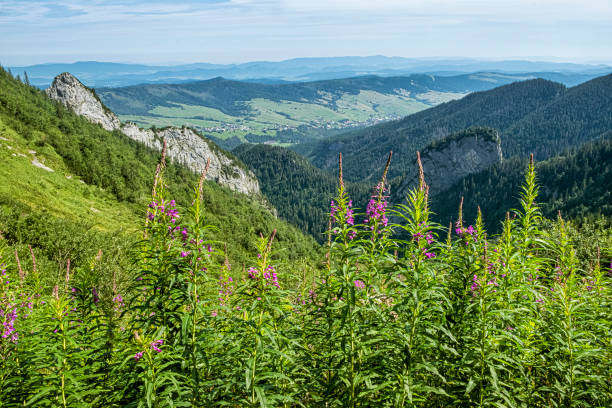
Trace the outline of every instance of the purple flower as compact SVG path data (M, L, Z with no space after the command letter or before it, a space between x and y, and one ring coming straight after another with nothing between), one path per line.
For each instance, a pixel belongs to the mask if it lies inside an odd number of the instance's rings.
M188 250L187 252L185 251L181 251L180 256L182 257L186 257L190 254Z
M142 359L143 353L144 352L138 352L134 355L134 359L137 361L139 361L141 357Z
M475 291L478 290L480 285L479 284L477 275L474 275L473 278L473 282L470 288L471 292L472 290L474 297L475 295Z
M435 253L431 252L426 252L425 254L426 258L430 259L435 257L436 256Z
M331 217L334 217L338 209L336 206L335 202L332 199L331 203L331 207L330 212Z
M359 280L355 280L354 283L355 287L358 289L364 289L365 287L365 283L363 281Z
M366 219L363 221L366 223L370 223L379 222L386 227L388 223L388 219L386 215L386 211L387 203L384 199L379 201L378 200L378 195L374 195L368 203L366 210ZM412 236L418 241L422 237L422 233L418 233ZM376 187L379 189L380 185ZM370 228L373 230L375 228Z
M162 345L163 345L164 340L162 339L160 339L155 341L150 344L150 348L155 351L159 353L162 351L159 347Z

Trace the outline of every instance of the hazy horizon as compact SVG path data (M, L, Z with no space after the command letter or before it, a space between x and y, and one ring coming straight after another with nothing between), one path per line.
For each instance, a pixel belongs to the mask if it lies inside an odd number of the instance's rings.
M106 60L102 59L92 60L85 59L61 60L53 60L30 64L7 64L0 58L0 64L6 67L64 64L89 63L88 62L152 66L175 66L195 64L236 65L251 63L275 63L301 59L345 58L367 58L371 57L400 58L412 59L422 61L455 61L495 62L524 61L538 63L551 63L584 65L601 66L612 66L612 59L608 60L574 60L555 57L538 57L528 56L522 57L514 56L495 58L476 58L469 56L433 56L427 57L409 56L387 55L333 55L331 56L299 56L282 59L267 59L219 62L211 61L173 61L145 62L133 60L116 60L110 59Z
M11 66L89 61L168 65L202 62L225 64L258 61L279 61L303 57L320 57L388 55L409 58L467 58L481 60L520 60L600 64L612 64L612 3L605 0L580 1L576 0L507 0L502 2L475 0L380 0L374 3L364 0L210 0L147 1L143 0L4 0L0 6L0 63Z

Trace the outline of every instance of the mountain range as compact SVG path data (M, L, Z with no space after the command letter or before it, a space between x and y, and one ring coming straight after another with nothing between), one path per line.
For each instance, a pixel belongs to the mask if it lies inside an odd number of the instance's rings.
M113 87L147 83L177 83L208 79L221 76L229 79L271 83L281 83L287 81L309 81L344 78L367 75L392 76L402 76L417 73L444 75L489 71L504 73L549 73L557 76L553 79L565 83L569 86L612 71L611 66L539 61L511 60L491 61L461 58L411 58L376 56L357 57L349 57L299 58L275 62L265 61L231 64L196 63L164 66L87 61L71 63L54 63L25 66L11 66L12 73L22 75L26 71L32 84L43 88L49 86L55 76L63 72L70 72L90 87Z

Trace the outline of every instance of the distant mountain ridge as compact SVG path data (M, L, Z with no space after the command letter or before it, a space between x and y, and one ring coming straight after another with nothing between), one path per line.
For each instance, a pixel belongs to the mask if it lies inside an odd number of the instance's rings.
M248 108L242 103L259 97L278 102L282 101L309 102L333 106L344 93L355 95L362 91L373 91L388 94L411 94L415 100L431 105L431 100L426 95L430 91L464 93L491 89L496 86L513 82L525 77L490 73L478 73L447 77L422 74L414 74L409 76L393 77L365 76L341 79L281 84L270 84L235 81L219 77L208 80L177 84L161 84L139 85L117 88L96 88L98 95L112 110L119 114L148 114L151 109L160 106L172 107L178 104L185 104L206 106L218 109L227 114L243 113Z
M156 65L130 64L87 61L72 63L56 63L10 67L15 74L22 74L26 70L33 85L47 88L55 76L62 72L68 71L81 78L86 85L98 87L107 86L123 86L146 83L179 83L188 81L209 79L220 76L231 79L240 80L260 79L290 81L308 81L343 78L367 75L394 76L421 73L448 75L476 72L489 71L504 73L557 73L558 78L548 78L571 85L585 81L596 76L612 72L612 67L605 65L597 65L535 61L510 60L502 61L487 61L463 58L410 58L377 56L358 57L298 58L277 62L259 61L236 64L222 64L196 63L176 65Z

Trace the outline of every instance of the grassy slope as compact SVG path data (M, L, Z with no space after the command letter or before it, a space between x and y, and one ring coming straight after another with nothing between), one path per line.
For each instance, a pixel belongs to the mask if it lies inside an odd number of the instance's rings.
M94 225L98 229L107 231L121 229L134 232L139 226L138 214L143 214L142 207L134 203L118 202L114 195L98 187L84 183L80 178L68 169L63 160L51 146L46 145L42 147L28 142L24 137L13 130L0 117L0 201L16 200L24 204L34 212L45 212L60 218L78 219ZM53 173L31 164L35 160L53 169Z

